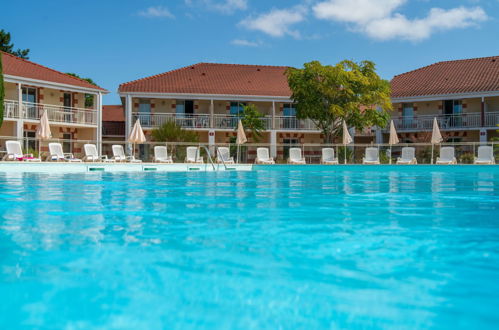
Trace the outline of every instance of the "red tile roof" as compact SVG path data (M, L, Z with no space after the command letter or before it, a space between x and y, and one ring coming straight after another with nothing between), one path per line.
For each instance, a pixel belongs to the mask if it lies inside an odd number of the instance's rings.
M103 109L102 119L105 123L107 121L114 122L124 122L125 118L124 109L122 105L103 105L102 109Z
M287 97L291 96L291 92L289 88L285 74L286 67L280 66L245 65L227 64L201 63L182 68L157 75L122 84L119 87L119 92L138 92L192 94L232 95L263 96L278 96Z
M412 71L395 76L391 81L392 93L392 98L454 94L499 91L499 56L440 62Z
M18 57L8 53L0 52L2 57L3 71L4 74L9 75L26 78L39 80L56 83L69 85L108 92L106 90L98 86L93 85L86 81L66 74Z

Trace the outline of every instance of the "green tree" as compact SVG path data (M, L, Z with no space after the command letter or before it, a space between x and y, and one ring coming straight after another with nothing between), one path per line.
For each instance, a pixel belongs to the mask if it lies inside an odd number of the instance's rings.
M184 129L173 120L169 120L158 128L153 130L151 134L153 141L160 142L191 142L196 143L199 141L199 137L197 133L193 131L189 131ZM170 153L175 156L176 159L185 159L185 148L178 148L173 144L171 147ZM203 151L200 152L203 154Z
M305 63L303 69L289 68L286 73L289 85L292 91L292 98L296 104L297 118L304 119L310 119L324 134L326 142L330 143L342 133L342 120L346 121L348 126L361 130L367 127L374 126L385 127L389 119L389 112L392 108L390 97L390 86L389 82L380 78L375 71L375 63L368 61L356 62L345 60L333 66L323 65L317 61Z
M20 49L14 50L14 44L11 43L11 34L6 31L2 29L1 31L0 29L0 51L3 51L25 59L29 59L28 55L30 51L29 49L20 50L22 49Z
M263 119L262 121L263 114L259 112L255 104L250 104L243 107L243 111L241 114L241 121L243 126L245 130L251 131L253 138L254 142L259 142L263 133L261 132L265 130ZM237 125L236 128L237 131Z
M94 103L94 95L90 94L85 94L85 106L86 108L90 108L93 107ZM78 75L74 73L65 73L67 74L88 82L93 85L98 86L91 78L83 78Z
M196 132L190 131L184 129L173 120L168 120L162 125L156 129L154 129L151 133L153 140L157 142L198 142L199 138Z
M4 89L3 68L2 61L2 55L0 52L0 127L1 127L3 123L4 111L4 96L5 98Z

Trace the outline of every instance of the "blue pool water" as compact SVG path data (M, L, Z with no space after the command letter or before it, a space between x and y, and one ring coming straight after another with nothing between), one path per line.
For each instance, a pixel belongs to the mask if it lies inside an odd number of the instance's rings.
M115 329L241 329L392 328L493 329L499 322L499 168L466 166L444 167L361 167L294 167L277 167L249 172L204 173L86 174L0 174L0 328Z

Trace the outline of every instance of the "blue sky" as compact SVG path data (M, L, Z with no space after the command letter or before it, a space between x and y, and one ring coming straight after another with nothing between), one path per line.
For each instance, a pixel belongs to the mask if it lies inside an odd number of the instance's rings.
M333 64L344 59L362 60L366 59L374 61L381 76L389 80L397 74L439 61L466 58L499 55L498 32L499 0L300 0L155 0L123 0L49 1L28 0L24 1L9 1L2 4L2 18L0 28L11 32L16 47L31 49L30 60L64 72L74 72L92 79L112 93L104 98L104 104L116 104L120 101L116 93L118 84L199 62L210 62L299 66L311 60L318 60L326 64Z

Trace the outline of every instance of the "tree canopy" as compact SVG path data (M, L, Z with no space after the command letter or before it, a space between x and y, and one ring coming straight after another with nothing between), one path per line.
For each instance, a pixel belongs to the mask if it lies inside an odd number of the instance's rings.
M264 124L262 119L263 115L259 112L257 107L253 104L250 104L243 107L243 112L239 115L241 115L241 121L243 126L245 130L251 131L254 142L259 142L261 138L263 129L265 129ZM236 128L237 131L237 125Z
M20 57L20 58L29 59L28 55L30 51L30 49L20 49L14 50L14 45L11 41L11 34L5 30L1 29L0 32L0 50L14 55Z
M325 141L330 143L342 133L342 121L345 120L348 126L361 130L367 127L374 126L385 127L389 119L389 112L392 108L390 97L390 86L389 82L380 78L376 72L374 63L370 61L363 61L359 63L345 60L335 65L323 65L317 61L305 63L303 69L289 68L286 72L293 99L295 103L297 117L301 119L309 119L321 130L325 137Z
M151 135L154 141L159 142L198 142L199 137L196 132L192 131L185 130L173 120L168 120L163 124L159 127L151 132Z

